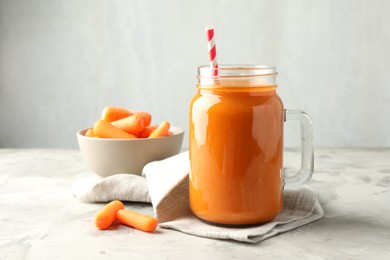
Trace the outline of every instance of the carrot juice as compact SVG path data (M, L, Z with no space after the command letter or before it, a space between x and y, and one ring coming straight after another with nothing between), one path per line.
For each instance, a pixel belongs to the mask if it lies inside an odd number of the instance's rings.
M217 76L208 73L199 66L197 92L190 104L189 146L190 158L190 178L189 185L190 205L191 209L196 216L208 222L225 225L244 225L262 223L270 221L282 210L282 199L283 181L282 177L284 108L281 100L277 94L275 80L276 72L271 68L264 68L260 67L250 68L233 67L221 68Z

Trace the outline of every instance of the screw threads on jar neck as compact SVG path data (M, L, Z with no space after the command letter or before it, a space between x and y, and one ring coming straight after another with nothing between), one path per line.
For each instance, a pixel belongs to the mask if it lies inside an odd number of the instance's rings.
M276 85L276 77L277 73L275 67L271 67L254 65L221 65L217 68L212 68L208 65L198 66L198 74L197 76L199 85L213 87L218 87L222 85L225 87L238 87L242 86L249 87L268 87Z

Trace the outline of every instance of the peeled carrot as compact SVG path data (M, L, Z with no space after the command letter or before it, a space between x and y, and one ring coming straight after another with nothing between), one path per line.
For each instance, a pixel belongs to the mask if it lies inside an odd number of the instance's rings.
M147 125L149 126L145 126L143 130L139 133L138 137L143 138L145 138L149 137L149 136L153 130L155 130L157 127L157 125Z
M134 114L134 115L111 122L111 124L130 134L137 134L141 132L144 128L144 121L140 114Z
M108 122L103 120L97 120L93 128L94 133L97 137L106 138L137 138L137 136L132 134L130 134L122 130Z
M152 132L149 136L149 138L152 138L166 136L169 134L170 123L167 121L163 121L156 129L152 131Z
M153 232L156 228L158 224L158 222L155 218L136 212L129 210L124 209L120 209L117 213L117 219L123 224L133 227L142 231L149 232Z
M138 112L138 114L140 114L144 121L144 125L147 126L151 124L152 117L150 113L144 112Z
M95 136L94 132L92 128L91 128L87 130L85 134L85 136L90 137L95 137Z
M151 124L152 116L150 113L142 111L132 110L128 110L133 114L138 114L142 117L144 121L144 125L147 126Z
M124 209L124 204L117 200L115 200L109 203L101 209L98 212L95 217L95 224L97 228L102 230L107 228L111 226L112 223L116 220L117 216L117 212Z
M133 113L130 111L124 108L113 106L106 106L103 110L101 119L110 122L115 121L132 115Z

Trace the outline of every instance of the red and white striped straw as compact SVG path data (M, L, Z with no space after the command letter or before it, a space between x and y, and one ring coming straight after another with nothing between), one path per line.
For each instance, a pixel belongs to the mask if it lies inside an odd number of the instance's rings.
M208 47L209 56L210 64L210 68L218 68L218 64L216 52L216 47L214 33L214 27L212 26L206 26L205 28L206 32ZM217 70L215 70L213 74L213 75L217 75Z

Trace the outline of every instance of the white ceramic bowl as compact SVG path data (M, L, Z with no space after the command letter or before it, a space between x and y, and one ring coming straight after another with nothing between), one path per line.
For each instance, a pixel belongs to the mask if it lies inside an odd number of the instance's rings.
M113 139L88 137L84 135L88 129L81 130L77 134L78 143L83 157L88 167L98 175L102 177L105 177L120 173L125 173L141 175L143 167L148 163L152 161L164 159L179 153L181 149L184 134L184 130L171 125L170 132L173 134L170 136L154 138L126 139Z

